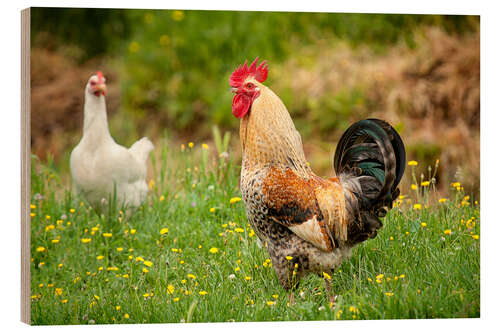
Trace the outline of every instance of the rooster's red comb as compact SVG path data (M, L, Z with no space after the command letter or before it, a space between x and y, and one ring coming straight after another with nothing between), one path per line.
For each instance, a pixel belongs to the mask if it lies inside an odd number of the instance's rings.
M229 79L229 84L233 87L237 87L241 85L245 80L248 76L252 76L258 81L262 83L267 79L268 71L268 67L266 61L264 61L257 67L258 57L250 64L249 68L246 60L243 66L240 65L232 74Z

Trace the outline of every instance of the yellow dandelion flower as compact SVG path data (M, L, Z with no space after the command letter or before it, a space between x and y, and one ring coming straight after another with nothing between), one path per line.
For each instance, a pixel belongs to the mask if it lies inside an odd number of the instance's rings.
M244 231L244 229L242 228L238 228L240 227L234 229L234 231L238 233L243 233Z
M376 279L381 279L385 276L382 274L380 274L376 276Z
M133 235L136 233L136 229L130 229L130 234Z
M93 239L89 238L83 238L82 237L81 242L85 244L86 243L92 242L90 241Z
M414 160L412 160L408 162L408 165L411 166L417 166L418 164L418 162Z
M144 259L141 257L139 256L135 258L136 262L140 262L138 261L143 262L144 262Z
M129 278L129 274L123 274L122 277L125 278Z
M173 300L174 302L178 302L179 301L179 297L175 297Z
M137 41L132 41L129 45L129 50L131 53L135 53L139 51L140 47L139 43L135 42Z
M275 305L275 301L268 301L265 303L269 306L271 306Z
M444 203L449 199L445 198L441 198L437 201L440 203Z
M414 204L413 207L414 210L420 210L422 207L422 205L417 203L418 204Z
M118 311L120 311L121 307L122 306L117 305L116 307L115 305L115 309Z
M108 237L112 237L112 233L103 233L103 235L102 233L103 237L110 238Z
M338 320L342 314L343 311L341 310L340 309L337 313L336 317L337 317Z
M444 234L447 235L451 235L451 229L446 229L445 231L444 229Z
M194 147L194 143L193 142L189 142L188 145L189 148L193 148Z
M428 225L427 224L426 222L422 222L421 225L422 228L424 228Z
M217 210L213 207L211 207L209 210L210 213L213 213Z
M390 235L389 240L393 241L391 240L394 240L393 236L391 236Z
M475 234L470 236L472 237L472 238L476 240L480 239L479 238L479 235Z
M75 209L72 208L69 210L71 214L75 213Z
M100 297L97 295L92 296L97 300L100 300Z
M394 294L391 292L385 292L385 295L389 297L393 296Z
M237 272L240 270L240 267L237 267L234 269L236 273Z
M44 252L46 250L45 247L41 246L40 246L36 248L36 252Z
M30 213L31 218L32 217L36 216L36 214L34 213Z
M169 285L168 284L167 289L168 294L173 294L173 293L175 289L173 285Z
M103 255L99 255L95 258L98 260L100 260L104 259L104 256Z
M176 21L181 21L183 20L185 15L184 16L184 12L179 10L176 10L172 12L172 18Z
M373 280L369 277L367 278L368 282L373 282Z
M59 296L62 295L63 288L55 288L55 294Z
M32 204L30 204L30 209L36 209L36 205Z
M170 39L168 35L162 35L159 40L160 44L160 45L165 46L169 45ZM183 146L183 145L184 144L180 145ZM181 148L183 151L182 147Z
M322 276L328 280L331 280L331 276L327 273L325 272L321 273L324 275Z
M286 256L285 259L289 261L290 261L294 258L291 256Z
M422 183L421 181L421 186L426 187L430 185L430 181L423 181Z
M209 146L207 144L203 143L202 146L203 149L208 150L209 148Z
M124 316L125 319L129 319L130 317L128 313L125 313Z
M195 280L196 278L197 277L193 274L189 273L188 275L187 273L187 277L192 279Z
M207 295L209 293L206 291L200 291L199 294L203 296Z
M148 267L152 267L153 265L154 264L150 261L147 260L143 262L144 265Z
M67 299L63 299L62 301L61 299L61 303L65 304L66 303L69 301Z
M249 276L245 276L245 280L249 281L249 280L253 279Z
M279 296L280 295L274 294L271 296L275 299L277 299Z
M416 184L411 184L411 189L413 190L417 190L417 188L418 188Z
M122 252L123 250L123 248L121 247L117 247L116 250L118 252Z
M399 278L405 278L405 274L401 274L400 276L399 274Z
M143 273L147 273L150 271L148 269L144 267L142 270Z
M234 197L230 199L229 203L232 204L239 202L242 200L240 197Z

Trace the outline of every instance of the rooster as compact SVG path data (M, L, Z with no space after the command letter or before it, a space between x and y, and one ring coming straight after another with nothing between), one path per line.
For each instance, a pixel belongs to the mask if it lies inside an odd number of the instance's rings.
M116 143L109 133L105 100L106 92L105 78L99 70L96 75L91 76L85 88L84 121L83 136L77 146L73 149L70 159L70 166L72 177L77 189L94 208L100 209L102 204L111 198L121 205L132 207L137 207L143 202L147 195L148 187L146 182L147 166L147 159L154 146L148 138L143 138L135 143L128 149Z
M240 120L240 136L242 151L241 190L249 222L262 243L266 246L279 281L284 288L291 291L290 297L293 302L293 291L297 286L301 277L309 273L316 273L325 278L327 292L330 302L336 300L330 284L333 270L341 264L344 258L350 258L352 247L370 238L374 238L382 225L380 220L392 206L392 202L399 194L398 185L404 172L406 155L403 143L397 132L386 122L376 119L361 120L348 128L339 141L334 158L334 176L326 179L317 176L311 169L305 157L300 136L283 102L272 90L262 84L267 79L268 67L265 61L257 66L258 57L248 66L246 62L231 74L229 81L233 93L232 114Z

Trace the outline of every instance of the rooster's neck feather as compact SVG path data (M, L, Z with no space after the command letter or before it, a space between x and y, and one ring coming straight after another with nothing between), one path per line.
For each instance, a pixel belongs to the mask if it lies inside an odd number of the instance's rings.
M290 167L306 177L312 172L306 161L303 149L300 135L297 131L287 110L281 99L268 88L261 84L258 84L261 91L260 95L254 101L251 107L249 114L242 119L240 125L240 135L242 146L244 164L252 164L253 167L258 167L266 165L275 165L285 167Z

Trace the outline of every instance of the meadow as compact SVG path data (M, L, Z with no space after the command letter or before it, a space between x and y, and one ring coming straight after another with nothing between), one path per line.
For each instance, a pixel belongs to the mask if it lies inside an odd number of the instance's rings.
M109 200L107 210L99 215L74 193L50 160L41 162L34 154L32 160L31 195L31 320L35 325L58 324L155 323L385 319L408 318L450 318L480 317L480 206L457 181L449 185L451 194L444 199L437 194L435 176L439 161L432 168L410 160L405 176L412 185L408 193L403 193L383 221L384 226L375 239L363 242L331 277L337 298L335 306L329 307L322 278L312 275L304 279L296 291L294 304L290 304L288 294L279 284L265 249L259 247L254 233L247 221L238 185L240 166L232 160L228 134L223 137L215 130L213 142L189 142L175 146L165 137L158 141L153 163L149 199L132 215Z

